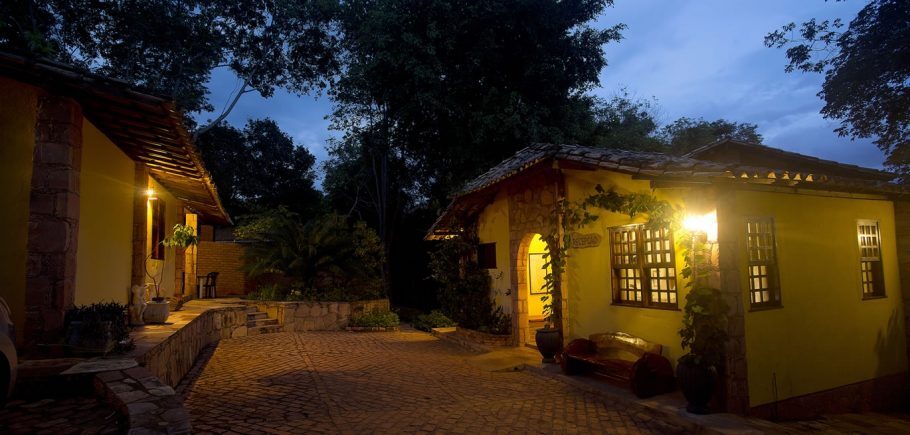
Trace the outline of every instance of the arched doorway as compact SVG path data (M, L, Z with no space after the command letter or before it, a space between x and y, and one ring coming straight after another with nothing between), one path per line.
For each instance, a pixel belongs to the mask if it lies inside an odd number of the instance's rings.
M540 298L548 294L545 285L545 277L548 271L544 266L547 262L546 254L548 253L547 247L540 234L533 234L528 243L527 249L521 259L526 263L524 284L522 289L527 302L527 314L525 342L532 345L535 343L535 337L536 330L544 326L544 308L545 302Z

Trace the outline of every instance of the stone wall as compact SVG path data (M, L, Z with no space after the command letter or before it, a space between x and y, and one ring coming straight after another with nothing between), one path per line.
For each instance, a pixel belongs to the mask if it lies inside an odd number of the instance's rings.
M35 143L30 198L30 210L28 223L27 264L25 302L26 321L24 326L26 346L58 337L62 332L64 314L74 303L76 279L76 260L80 207L80 185L83 118L80 105L70 98L47 96L39 97L35 133Z
M270 318L277 319L283 330L289 332L315 331L326 330L341 330L348 326L352 317L356 317L376 310L383 311L388 311L390 307L388 299L347 302L282 302L262 301L250 302L263 312L267 313Z
M216 283L217 296L236 295L244 295L249 289L247 280L242 270L243 262L242 256L244 255L246 245L241 243L229 242L200 241L197 248L197 276L202 277L211 272L219 273Z
M551 212L556 202L565 192L564 181L559 173L548 172L530 174L520 182L511 184L508 188L510 254L511 288L512 301L513 345L525 345L528 335L528 268L527 261L529 247L534 234L549 234ZM564 338L569 336L567 317L567 308L565 287L563 284L562 300L563 324Z
M144 366L164 382L175 387L183 377L192 367L200 351L208 345L221 339L242 336L246 335L247 314L245 305L205 308L198 316L181 327L166 339L136 358L140 365Z
M455 340L463 340L489 347L493 347L510 346L512 342L512 335L497 335L485 333L478 331L465 328L457 327L452 336Z

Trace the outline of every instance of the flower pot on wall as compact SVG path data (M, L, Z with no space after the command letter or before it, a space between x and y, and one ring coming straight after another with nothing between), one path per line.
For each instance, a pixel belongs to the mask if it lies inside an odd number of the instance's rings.
M550 328L541 328L536 330L535 340L538 350L542 356L544 363L555 363L555 356L562 348L562 344L560 331L558 329Z
M153 301L148 302L143 315L143 319L145 323L155 323L160 324L166 322L170 312L168 301Z
M682 357L677 366L677 377L679 386L688 402L687 411L694 414L707 414L710 412L707 405L713 394L718 382L718 373L716 367L711 364L697 362L692 358Z

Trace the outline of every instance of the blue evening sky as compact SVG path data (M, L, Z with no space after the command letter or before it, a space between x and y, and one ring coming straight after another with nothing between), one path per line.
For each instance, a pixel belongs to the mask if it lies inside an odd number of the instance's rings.
M593 94L610 97L624 88L638 98L655 98L660 106L659 119L666 124L682 116L712 120L720 118L757 124L768 145L824 158L871 167L881 167L884 155L868 140L852 140L838 137L833 131L838 123L822 118L818 111L824 104L817 94L823 80L822 74L784 73L785 51L763 46L764 35L791 21L799 23L810 18L842 18L848 22L865 3L861 1L836 2L819 0L772 0L756 1L734 0L663 1L655 0L616 0L616 5L597 20L596 28L621 23L627 24L623 41L605 46L609 65L600 75L601 85ZM270 100L251 93L241 99L228 118L230 123L241 127L248 119L271 117L301 145L306 146L321 161L326 159L326 140L341 133L329 130L329 122L325 119L333 105L327 97L295 96L279 90ZM222 106L238 83L231 73L218 70L211 81L212 102ZM211 118L212 114L201 114L199 120Z

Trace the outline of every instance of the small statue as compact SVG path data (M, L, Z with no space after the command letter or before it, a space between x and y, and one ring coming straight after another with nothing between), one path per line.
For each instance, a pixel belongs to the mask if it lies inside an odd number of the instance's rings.
M131 289L132 299L129 310L130 314L130 324L134 326L139 326L144 325L143 316L146 309L148 292L146 286L137 285L133 285Z

